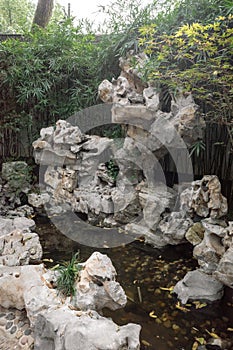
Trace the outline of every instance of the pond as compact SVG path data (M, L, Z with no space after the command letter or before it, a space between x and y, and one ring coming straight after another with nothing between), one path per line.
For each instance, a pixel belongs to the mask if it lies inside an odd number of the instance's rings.
M62 235L47 217L36 217L37 230L44 250L44 259L53 259L53 263L45 263L48 268L64 260L70 260L73 253L79 250L82 262L86 260L94 251L98 251L109 256L117 272L117 279L124 289L128 298L127 306L123 309L115 311L104 310L104 315L113 319L117 324L121 325L131 322L142 325L141 338L141 349L162 350L176 349L181 350L191 350L196 338L201 342L203 338L207 340L211 337L210 333L214 333L224 339L233 336L231 331L233 324L233 300L231 291L227 289L222 300L208 305L198 302L193 302L183 306L179 303L175 295L171 292L171 288L189 271L197 267L196 261L192 256L192 246L188 244L176 246L169 246L162 250L155 249L139 241L133 242L125 246L108 249L91 248L77 243Z

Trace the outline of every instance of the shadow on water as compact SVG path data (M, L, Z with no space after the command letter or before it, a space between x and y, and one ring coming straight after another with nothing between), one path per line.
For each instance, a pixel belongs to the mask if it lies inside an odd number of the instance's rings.
M64 260L69 260L74 252L80 249L81 260L85 261L94 251L98 251L110 257L117 271L117 279L124 289L128 297L128 302L125 308L117 311L104 310L104 315L113 319L117 324L121 325L132 322L142 325L141 338L141 349L162 350L191 350L196 337L208 340L210 336L208 332L213 332L223 338L231 338L232 332L226 330L233 325L233 315L232 311L233 303L232 291L228 289L222 301L216 302L210 305L190 303L184 307L188 310L180 310L175 294L170 293L169 288L175 285L187 272L196 268L197 264L192 255L192 247L188 244L176 246L170 246L162 250L157 250L138 241L122 246L109 249L105 248L95 248L82 245L61 234L51 222L46 217L38 217L36 221L37 229L44 251L44 258L52 258L55 264Z

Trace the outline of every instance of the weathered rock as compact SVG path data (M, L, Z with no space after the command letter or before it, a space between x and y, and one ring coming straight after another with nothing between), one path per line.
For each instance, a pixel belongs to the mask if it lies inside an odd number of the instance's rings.
M103 80L101 84L99 85L98 90L98 95L101 100L106 103L107 102L112 102L113 100L113 95L114 91L113 88L113 84L107 80Z
M231 247L233 246L233 221L229 221L228 224L228 225L225 229L225 233L223 238L222 241L223 244L226 249L226 250Z
M8 218L13 219L16 217L32 217L34 215L34 211L32 207L26 204L27 205L24 205L17 207L13 209L8 209L6 213Z
M112 121L113 123L122 124L129 124L143 129L148 130L155 118L155 113L144 106L142 105L131 105L123 106L119 104L115 104L112 108Z
M111 214L114 212L114 208L112 200L110 195L109 194L105 194L100 190L91 189L90 187L86 187L86 190L83 186L82 188L78 188L74 190L74 197L71 202L72 203L72 207L74 211L81 212L87 214L91 212L97 215L101 213Z
M40 134L41 140L45 141L49 143L52 143L53 139L54 131L54 129L51 125L50 127L44 128L43 128L40 130Z
M37 315L40 311L49 309L50 307L62 305L62 301L58 297L56 292L45 278L44 276L46 271L43 265L25 265L18 267L12 267L0 266L0 305L6 308L16 308L20 310L26 307L27 315L32 325L34 325Z
M25 231L18 229L0 237L0 250L1 254L0 259L0 265L12 266L23 265L27 265L27 264L40 261L42 257L42 248L37 234L26 230Z
M129 190L125 189L125 191L122 191L118 188L114 188L112 191L112 198L114 206L114 217L113 215L114 220L123 224L129 223L131 221L137 216L138 216L141 211L141 207L139 201L138 194L130 188Z
M5 308L16 308L20 310L22 310L25 306L25 304L23 296L23 288L22 281L20 277L21 267L15 267L0 266L0 305L4 307Z
M9 219L10 218L0 217L0 235L1 237L13 231L15 228L13 224L13 220Z
M224 253L220 260L217 268L215 272L214 271L214 276L225 285L230 286L228 287L233 288L233 247L231 247Z
M201 243L195 246L193 252L194 257L197 259L199 264L201 268L204 272L209 274L213 272L217 269L218 264L221 257L224 254L225 250L220 237L212 233L209 233L205 231L204 236L204 237Z
M79 349L88 350L99 350L103 349L116 350L130 349L131 350L140 350L140 345L139 341L140 325L130 324L123 326L118 326L110 319L102 317L94 311L84 312L74 312L68 309L59 309L45 313L41 313L37 319L34 336L35 340L34 349L39 350L43 349L50 350L73 350L77 349L77 343Z
M86 305L83 299L79 301L85 309L89 309L88 312L79 311L70 305L70 298L62 298L53 287L51 283L55 281L56 277L56 273L46 270L43 265L30 265L18 267L12 267L0 266L0 305L6 308L16 308L20 310L25 308L31 325L35 331L34 335L35 339L35 349L71 350L77 347L77 343L84 349L110 349L114 350L131 349L139 350L139 340L140 326L134 324L130 324L120 327L114 324L112 320L100 316L96 311L90 310L90 306L100 309L106 306L115 309L126 305L126 297L123 290L115 280L116 272L108 257L96 252L86 261L83 271L83 275L77 284L78 292L86 293ZM89 288L84 291L85 287ZM103 303L101 307L101 300Z
M223 238L224 237L226 233L227 223L223 220L216 219L210 218L206 218L201 221L202 225L204 228L206 232L215 234L216 235L219 237Z
M133 90L136 90L137 93L142 93L144 89L148 86L147 83L143 82L142 79L142 75L140 72L141 67L143 67L148 60L148 57L143 53L139 53L138 55L134 55L132 52L128 52L128 53L125 58L121 57L119 60L119 65L122 70L121 72L121 76L126 77L128 81ZM132 58L134 60L134 64L132 67Z
M23 231L28 232L30 229L35 227L35 223L34 220L26 218L27 217L16 217L13 219L6 218L4 217L0 217L0 237L2 236L10 233L14 230L18 230L18 229Z
M146 106L149 109L151 109L155 111L159 110L160 106L160 103L159 94L156 90L156 89L152 87L148 87L143 90L143 96L145 100Z
M140 187L139 196L139 200L143 208L143 216L147 226L152 230L156 230L159 223L162 219L162 214L167 210L173 207L175 199L176 193L171 189L170 189L162 183L158 184L152 188L146 187L148 186Z
M221 185L216 175L205 175L202 180L198 180L193 182L191 188L184 190L181 194L181 205L183 210L190 213L191 215L196 214L203 218L210 217L216 219L220 218L226 214L228 209L227 202L226 198L221 194Z
M168 243L164 240L163 235L159 230L155 231L150 230L147 226L143 219L138 223L131 223L126 225L125 227L125 231L129 233L134 239L140 238L144 238L146 243L150 244L154 247L159 249L165 247Z
M197 245L201 243L204 237L204 233L205 229L204 230L203 226L201 222L196 222L189 228L185 235L185 237L193 246Z
M54 132L53 135L53 141L55 145L62 145L66 144L70 145L77 144L81 143L85 138L85 137L77 126L72 126L71 124L64 120L58 120L56 123L56 127Z
M39 193L41 194L34 193L30 193L28 196L28 200L29 204L36 208L38 208L42 207L47 203L48 203L50 199L50 195L47 193Z
M13 224L15 228L16 229L21 230L25 232L26 232L31 229L35 228L35 224L34 220L24 217L17 217L13 219Z
M98 310L102 310L105 306L113 310L124 307L126 305L127 299L125 294L122 288L119 283L115 281L116 275L116 271L107 255L104 255L98 252L94 252L91 256L85 263L83 269L80 273L79 279L75 285L76 292L72 302L75 306L83 310L89 310L87 309Z
M163 237L164 241L168 244L177 245L177 244L186 243L185 236L188 230L192 225L193 223L191 219L189 218L183 217L182 213L178 212L172 212L170 215L166 216L164 220L162 220L159 224L159 228L162 233L163 233Z
M91 136L89 140L83 145L82 161L78 169L78 182L79 186L85 186L93 181L95 177L96 172L98 168L99 164L107 162L111 158L112 152L111 148L114 141L108 138L104 137L102 138L98 136Z
M187 273L183 279L176 284L174 288L174 292L176 293L183 304L186 304L188 300L201 300L205 301L210 302L221 299L223 295L223 284L218 281L217 279L210 275L208 275L203 272L199 270L194 270L196 271L191 271Z

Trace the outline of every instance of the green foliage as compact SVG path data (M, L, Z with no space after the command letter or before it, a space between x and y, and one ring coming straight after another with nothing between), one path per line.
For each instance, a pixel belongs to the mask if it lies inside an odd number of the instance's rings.
M119 172L119 168L117 164L114 159L110 159L106 164L108 176L110 176L113 180L115 182L117 178Z
M125 131L122 126L123 125L117 124L112 124L105 128L103 132L103 136L106 137L113 139L118 139L125 138Z
M34 12L35 10L35 5L29 0L0 0L0 33L15 33L19 34L30 29Z
M10 33L23 34L31 29L31 27L35 11L35 3L31 0L0 0L0 33ZM63 9L61 5L55 2L52 19L51 20L56 23L57 22L64 19L64 13Z
M199 157L202 151L205 151L206 147L205 143L201 140L196 141L195 143L191 148L190 153L190 157L194 154L196 154L197 157Z
M205 24L213 22L217 16L223 16L229 14L228 0L222 1L224 0L185 0L169 1L163 0L158 2L160 5L160 10L155 17L153 23L156 23L157 30L160 34L165 32L170 34L175 32L177 28L185 24L191 24L195 22L201 23Z
M117 0L106 6L100 6L100 13L106 18L102 26L97 30L100 34L98 41L99 51L99 58L100 66L99 64L98 74L106 79L111 79L118 76L120 72L119 65L119 57L125 54L128 50L138 51L138 27L151 23L153 16L152 5L142 6L140 0L133 1L131 0Z
M2 106L0 114L0 125L4 125L6 120L14 120L13 124L18 126L24 117L33 126L37 125L38 130L42 127L54 122L59 118L65 119L77 111L95 103L97 87L99 82L96 77L97 53L98 49L94 42L95 38L92 34L84 34L81 27L75 28L71 19L67 19L57 24L53 23L45 30L37 28L33 33L27 33L23 42L18 40L10 39L0 43L0 71L1 101Z
M178 89L182 89L187 92L192 92L197 102L201 107L201 111L214 120L221 120L228 122L232 119L233 75L232 57L233 53L233 15L228 15L227 17L219 16L213 23L205 24L197 23L187 24L182 26L172 34L158 34L155 25L147 27L145 26L140 29L140 35L139 44L150 57L148 62L143 69L144 77L157 87L165 86L174 97Z
M80 271L82 267L81 266L79 262L79 252L76 252L78 253L74 254L69 262L63 262L63 264L58 266L56 269L57 270L59 274L56 283L57 281L57 289L61 292L66 296L73 296L75 293L74 284L78 277Z

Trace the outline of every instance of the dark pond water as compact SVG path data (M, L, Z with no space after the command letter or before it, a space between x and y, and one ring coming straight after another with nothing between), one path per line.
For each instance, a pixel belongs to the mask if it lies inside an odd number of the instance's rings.
M132 322L142 325L141 338L141 349L162 350L178 349L191 350L196 337L208 340L210 336L208 332L212 332L223 338L231 338L233 333L226 328L233 328L233 301L232 294L228 289L222 301L205 306L201 304L189 303L184 310L180 309L175 295L166 290L175 285L177 281L183 278L187 271L195 269L197 265L192 256L192 247L188 244L176 246L171 246L161 251L152 248L138 241L123 247L108 249L99 249L87 247L79 244L62 235L47 218L36 218L37 231L40 236L44 251L44 258L52 258L55 264L64 260L69 260L74 252L80 249L81 260L85 261L92 253L97 250L109 256L118 273L117 279L124 289L128 297L128 303L124 309L115 311L104 310L104 315L110 317L117 323L121 325Z

